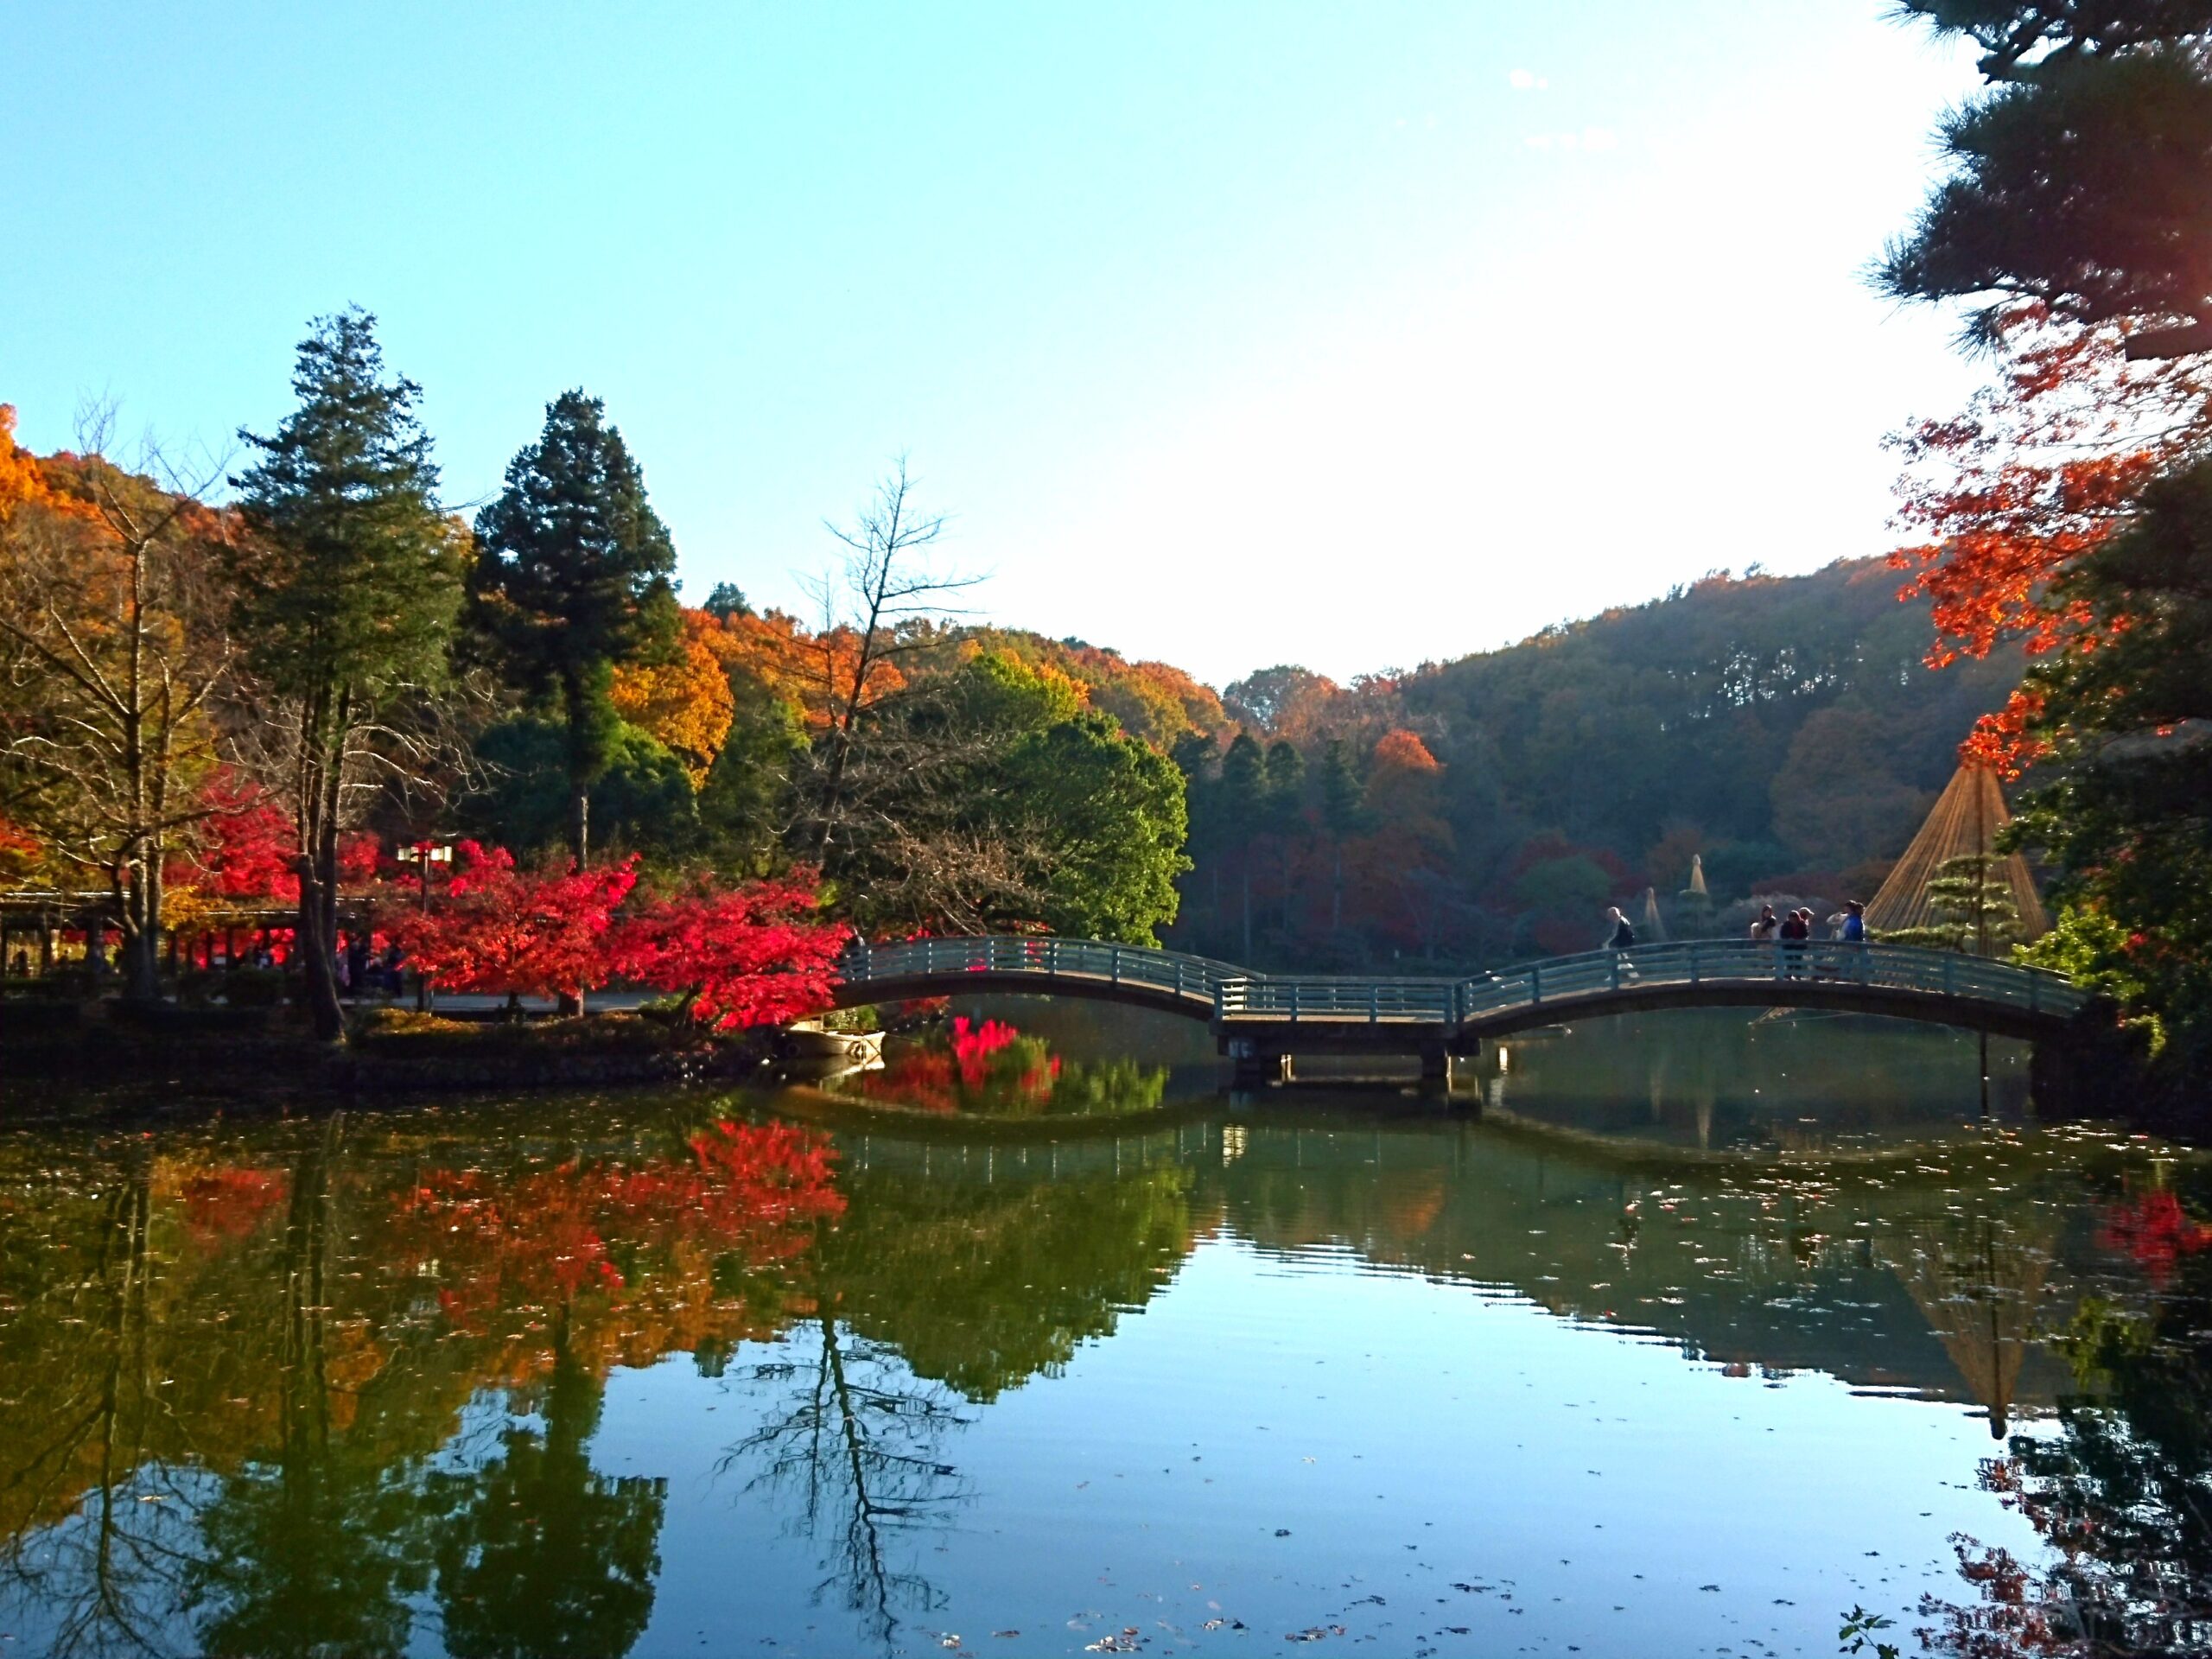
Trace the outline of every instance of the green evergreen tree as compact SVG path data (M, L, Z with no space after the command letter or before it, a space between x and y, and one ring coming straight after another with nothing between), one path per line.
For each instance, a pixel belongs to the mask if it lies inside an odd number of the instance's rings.
M1303 757L1295 746L1285 740L1279 740L1269 746L1265 757L1265 773L1270 818L1277 830L1287 832L1295 828L1303 811L1306 768Z
M2133 524L2084 558L2057 583L2053 598L2085 606L2095 618L2104 641L2094 651L2052 653L2031 665L2027 683L2043 696L2043 732L2055 747L2007 836L2037 848L2060 867L2054 894L2070 909L2093 912L2105 924L2075 941L2101 946L2063 966L2090 974L2139 1018L2155 1018L2174 1040L2168 1063L2199 1077L2212 1077L2212 745L2202 735L2212 719L2212 461L2201 461L2156 481L2145 491Z
M735 618L753 615L753 612L743 592L734 583L724 582L715 584L702 608L725 624Z
M1253 944L1250 856L1253 840L1264 830L1267 803L1266 760L1261 746L1249 732L1240 732L1223 755L1217 798L1219 824L1224 853L1233 851L1237 870L1241 918L1238 938L1241 957L1249 963Z
M1109 716L1086 712L1019 741L1003 767L1003 798L1009 811L1027 816L1051 836L1055 854L1049 868L1039 873L1047 904L1043 919L1057 933L1141 944L1156 944L1155 928L1173 920L1178 906L1174 879L1192 867L1183 850L1188 822L1182 778L1169 759L1122 733Z
M1325 746L1320 769L1319 789L1322 819L1330 836L1332 861L1331 933L1340 932L1343 920L1344 849L1346 840L1360 832L1365 823L1364 789L1351 760L1348 747L1341 738L1330 738Z
M609 766L619 724L610 696L614 667L668 648L678 624L671 577L676 556L669 533L647 501L643 478L616 428L604 421L604 404L578 390L565 392L549 405L542 438L518 453L507 468L504 492L476 519L481 552L472 588L475 618L526 695L557 705L566 731L570 852L579 868L589 859L589 791Z
M1925 889L1934 919L1923 926L1891 931L1884 941L1989 956L2003 955L2019 937L2020 925L2017 906L2000 868L2005 860L2001 854L1965 854L1939 862Z
M1357 833L1362 825L1363 788L1352 765L1346 744L1339 738L1331 738L1325 746L1320 771L1320 803L1324 823L1332 836L1339 840Z
M292 385L298 405L272 435L239 435L262 458L233 482L249 531L235 557L235 622L250 666L272 695L285 732L283 774L274 780L291 803L302 855L299 944L315 1031L327 1041L343 1034L334 967L339 830L362 785L361 766L373 734L398 704L442 681L463 587L466 557L459 534L439 510L430 441L415 413L421 390L412 380L386 378L372 315L357 308L318 320L299 347Z
M1306 767L1303 755L1291 741L1279 739L1268 746L1266 756L1267 801L1266 828L1275 841L1280 861L1281 884L1279 920L1286 938L1294 927L1294 902L1296 884L1294 852L1304 827Z
M1946 118L1938 135L1955 169L1936 189L1912 232L1888 250L1878 275L1885 289L1899 298L1980 301L1976 332L1993 341L2002 312L2022 299L2041 303L2063 321L2091 324L2180 318L2186 323L2137 330L2128 343L2131 356L2166 357L2212 348L2212 224L2203 213L2204 181L2212 164L2212 82L2204 53L2212 10L2200 0L2132 0L2094 5L2032 0L1901 0L1900 11L1924 18L1935 31L1974 41L1989 90Z

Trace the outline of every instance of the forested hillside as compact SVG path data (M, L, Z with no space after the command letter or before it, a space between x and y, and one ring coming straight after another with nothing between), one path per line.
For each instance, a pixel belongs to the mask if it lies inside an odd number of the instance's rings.
M1194 860L1176 939L1189 947L1267 963L1484 960L1595 944L1606 905L1622 901L1641 924L1645 887L1655 887L1669 928L1720 926L1732 904L1758 891L1827 901L1872 892L1956 765L1958 743L2016 683L2017 661L1962 662L1937 673L1923 662L1933 633L1925 602L1899 603L1896 572L1872 558L1797 577L1714 575L1654 602L1557 627L1514 646L1344 688L1293 666L1268 669L1228 687L1224 701L1243 733L1224 748L1188 740L1177 750L1192 791ZM1714 903L1708 916L1679 896L1700 854Z

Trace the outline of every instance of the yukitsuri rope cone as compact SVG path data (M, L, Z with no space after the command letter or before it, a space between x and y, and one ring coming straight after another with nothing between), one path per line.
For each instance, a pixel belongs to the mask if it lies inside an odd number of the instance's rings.
M1952 858L1993 851L1997 830L2011 818L1995 775L1989 770L1961 766L1948 783L1928 818L1866 909L1866 924L1875 936L1936 924L1939 919L1929 901L1926 887L1940 865ZM2018 852L2000 858L1992 871L1993 880L2007 889L2018 918L2018 938L2033 938L2048 931L2050 920L2024 858Z

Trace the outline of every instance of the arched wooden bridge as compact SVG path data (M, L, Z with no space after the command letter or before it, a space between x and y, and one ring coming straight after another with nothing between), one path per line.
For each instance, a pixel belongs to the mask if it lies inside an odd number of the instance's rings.
M840 1007L984 991L1089 997L1156 1009L1208 1023L1223 1051L1249 1067L1265 1067L1299 1052L1415 1055L1440 1074L1452 1056L1475 1054L1484 1040L1572 1018L1688 1007L1791 1007L1873 1014L2034 1040L2058 1035L2089 1000L2066 976L1967 955L1897 945L1697 940L1587 952L1465 978L1263 976L1214 959L1138 947L1040 937L934 938L852 949L843 959L836 999Z

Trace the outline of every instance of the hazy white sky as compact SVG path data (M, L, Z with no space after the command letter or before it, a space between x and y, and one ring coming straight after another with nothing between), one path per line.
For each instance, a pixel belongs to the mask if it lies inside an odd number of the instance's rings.
M995 618L1179 663L1217 683L1281 660L1343 676L1471 651L1727 566L1796 570L1887 546L1889 429L1957 403L1974 375L1950 349L1951 321L1878 302L1860 273L1924 192L1936 113L1972 86L1969 61L1885 20L1882 0L1563 0L1555 5L1185 3L1157 6L227 7L16 13L0 122L10 231L0 242L0 388L34 448L61 446L84 395L120 397L127 425L214 443L282 416L291 348L310 315L354 301L378 312L391 360L421 382L453 502L483 501L558 391L580 384L607 399L677 540L688 595L734 579L760 602L800 606L796 576L829 561L823 516L846 517L892 455L906 450Z

